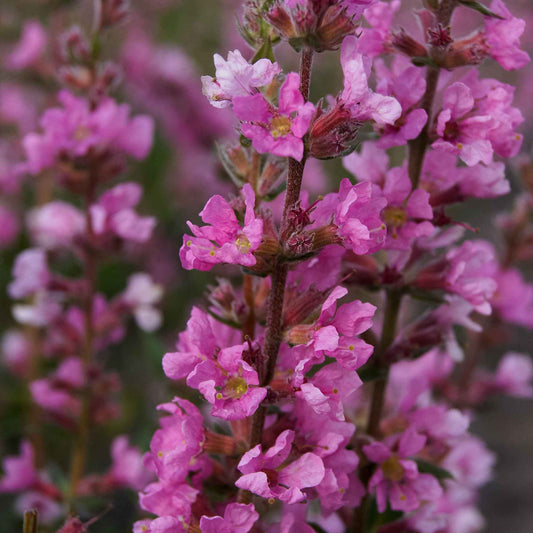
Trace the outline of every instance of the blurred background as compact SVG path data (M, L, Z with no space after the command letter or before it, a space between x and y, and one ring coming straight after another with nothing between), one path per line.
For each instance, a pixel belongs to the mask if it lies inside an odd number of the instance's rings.
M115 370L122 376L121 418L96 430L91 437L90 472L103 472L109 465L109 443L116 434L125 434L144 451L157 425L156 405L169 399L179 391L164 375L161 368L162 355L173 348L178 332L182 330L192 305L201 299L207 284L215 282L212 274L182 271L177 254L187 219L194 219L211 193L231 191L231 184L216 160L214 141L234 135L231 117L222 110L213 110L201 93L200 75L214 73L212 55L239 48L244 52L248 49L236 31L234 18L242 0L131 0L132 16L103 41L103 56L118 62L122 68L122 84L113 92L118 100L128 102L135 111L151 114L157 122L156 140L150 156L144 162L130 166L127 178L141 182L145 192L141 211L159 219L154 240L147 246L131 251L136 263L166 287L163 305L164 325L157 333L147 334L132 326L124 341L105 353L107 367ZM20 137L38 128L38 116L53 102L59 85L52 69L60 32L74 24L89 26L92 15L92 0L0 0L0 209L9 209L22 226L25 206L33 205L42 188L33 178L22 179L15 191L1 187L12 164L21 158ZM494 480L483 490L481 506L490 533L528 533L532 531L533 457L533 402L503 398L476 417L472 428L498 456ZM0 456L15 453L26 427L29 401L27 387L0 365ZM4 60L19 40L24 23L31 20L41 23L47 34L42 70L31 73L4 68ZM524 154L529 155L533 137L533 115L532 94L533 66L514 74L493 66L482 67L483 74L492 76L517 86L516 101L527 119L520 132L525 135ZM0 237L0 333L12 327L11 302L5 293L15 255L29 244L22 230ZM514 194L495 201L470 202L461 216L480 231L480 236L498 242L493 223L494 214L510 208L517 191L517 164L508 170ZM137 496L127 491L117 493L112 509L90 528L97 533L130 531L137 514ZM318 59L311 95L336 94L342 85L337 53L327 53ZM71 435L43 418L45 445L58 472L67 466ZM313 194L332 189L346 173L338 161L311 164L307 179ZM99 272L99 287L109 297L123 290L127 276L133 271L131 263L110 259ZM533 6L530 0L507 0L508 9L532 24L523 37L523 48L533 53ZM14 532L20 529L20 518L12 512L13 497L0 495L0 532ZM530 353L533 340L526 330L515 330L507 349ZM405 1L397 22L406 28L415 27L411 9L422 4L418 0ZM465 34L479 22L473 12L459 9L455 18ZM295 64L296 54L282 45L276 49L277 58L286 67ZM15 114L14 94L20 94L23 101ZM88 502L99 510L102 502ZM533 279L531 270L525 278Z

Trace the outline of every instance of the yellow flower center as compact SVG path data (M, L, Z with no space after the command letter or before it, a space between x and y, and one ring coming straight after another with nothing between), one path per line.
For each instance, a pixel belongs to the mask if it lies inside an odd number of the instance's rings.
M290 118L282 115L273 118L270 122L270 132L273 138L276 139L280 137L286 136L290 132L291 126L291 122Z
M241 254L245 254L248 253L251 247L251 244L249 240L246 236L247 235L241 235L236 239L235 243L238 249Z
M390 207L385 209L384 214L385 221L388 226L394 228L398 228L404 225L407 220L407 214L404 208L400 207Z
M392 455L381 465L382 471L384 476L391 481L398 482L402 480L404 475L404 469L396 455Z
M240 377L233 377L228 380L225 389L226 394L233 398L239 398L247 392L248 386L244 378Z
M74 132L73 138L77 141L81 141L85 139L90 136L91 132L86 126L79 126Z

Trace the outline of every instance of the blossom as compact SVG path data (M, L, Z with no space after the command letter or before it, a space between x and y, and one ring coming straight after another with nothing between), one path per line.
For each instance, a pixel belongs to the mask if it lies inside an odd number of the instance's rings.
M495 279L497 284L497 288L491 300L491 304L503 320L529 328L533 328L533 285L525 282L520 272L515 269L508 269L497 272Z
M20 226L17 214L12 210L0 205L0 249L4 249L12 245L18 236L20 230Z
M340 96L340 101L349 110L351 117L363 121L374 120L378 125L393 124L402 115L402 108L400 104L395 98L372 92L368 86L368 71L361 54L357 52L357 39L353 36L347 36L343 42L341 49L341 63L344 75L344 88Z
M85 219L82 212L75 207L65 202L59 201L54 201L33 209L28 213L28 227L33 239L38 246L47 249L52 249L70 246L76 237L80 236L85 229Z
M113 441L111 447L111 455L113 462L109 473L114 482L122 486L131 488L137 490L144 488L151 477L150 473L144 468L141 454L137 447L130 446L127 436L118 436Z
M35 65L39 62L46 47L48 39L46 32L42 25L37 20L29 20L24 23L21 37L15 48L11 52L6 59L6 65L9 69L16 70L22 70Z
M127 241L142 243L149 241L156 223L155 217L143 217L138 215L133 208L140 202L142 195L142 188L136 183L127 182L118 185L107 191L99 198L98 202L90 206L90 213L93 233L102 238L110 235L114 235Z
M42 133L30 133L24 137L23 144L27 157L29 173L36 174L55 165L60 155L73 159L84 157L92 150L95 154L126 154L138 159L144 159L151 147L154 127L152 119L146 116L129 117L130 109L126 104L118 104L110 98L102 99L96 108L92 109L88 101L63 90L57 95L61 107L47 109L41 120Z
M441 137L431 145L435 149L459 155L469 167L481 162L488 164L492 161L493 153L493 148L487 137L493 126L492 117L487 114L477 114L473 112L475 101L470 88L462 82L456 82L447 88L443 97L443 109L438 115L436 132Z
M393 19L400 6L400 0L392 0L392 3L379 1L367 9L364 14L365 19L367 20L371 27L362 29L361 35L357 43L358 50L365 56L374 57L386 51L390 44L389 42L391 36L390 32Z
M375 252L382 247L385 239L386 228L381 218L381 213L386 204L386 199L381 195L378 187L368 183L351 184L346 177L341 182L338 193L331 193L327 195L318 203L313 212L313 222L310 228L318 228L323 224L330 222L334 224L332 229L346 248L350 249L359 256Z
M244 344L222 349L218 354L215 360L209 359L198 364L187 378L187 384L192 387L197 388L213 406L212 415L229 420L238 420L250 416L255 412L266 395L266 388L258 387L259 381L257 373L251 366L242 359L242 353L248 344Z
M0 493L13 492L19 492L33 487L38 482L38 474L34 465L34 451L32 445L27 441L22 441L20 448L20 456L9 456L4 459L2 463L4 472L4 476L0 481Z
M490 7L491 11L503 18L485 17L485 31L483 35L485 43L488 47L488 54L500 64L504 69L509 70L519 69L525 66L530 60L529 55L524 51L520 49L520 37L524 33L526 24L524 20L514 17L509 11L502 0L493 0Z
M416 454L423 448L427 438L420 435L413 429L406 429L397 442L397 451L393 452L391 447L392 443L387 444L380 442L374 442L363 447L363 451L370 461L379 464L378 468L369 481L369 490L375 490L379 513L383 513L386 509L388 502L393 510L408 512L416 510L423 501L435 501L441 496L442 490L436 478L429 474L423 474L419 473L416 463L408 458Z
M232 101L235 97L253 95L261 87L268 86L281 71L278 63L272 63L269 59L263 58L252 64L244 58L239 50L229 51L227 60L218 54L213 55L216 70L215 77L202 76L203 92L214 107L222 108L230 106Z
M162 320L161 312L154 306L160 302L163 295L163 288L161 285L154 283L150 275L143 273L137 273L129 277L127 286L122 296L122 301L132 308L137 323L141 329L149 332L154 331L160 327Z
M431 235L434 229L433 225L429 222L433 217L433 211L429 202L429 194L424 190L420 188L413 190L405 168L393 168L388 173L382 191L387 201L387 205L383 212L383 218L387 228L387 240L385 246L389 249L409 249L414 239Z
M8 330L3 334L1 341L1 355L2 363L14 373L23 376L27 371L30 368L33 348L30 339L22 332L15 330Z
M417 106L425 92L426 83L420 68L407 64L401 56L397 56L390 71L382 61L376 62L375 67L378 77L377 91L381 94L395 97L402 107L402 114L394 124L386 125L379 127L381 136L378 142L378 146L385 149L406 144L410 140L415 139L420 134L428 119L426 111Z
M17 256L12 272L14 279L8 287L8 293L13 298L24 298L32 295L45 288L51 278L51 274L48 268L46 254L44 250L37 248L30 248L22 252Z
M235 482L236 486L268 499L275 498L287 503L296 503L305 500L305 494L302 489L314 487L322 481L325 472L322 460L315 454L311 452L306 453L286 466L282 466L290 456L295 433L291 430L286 430L279 434L273 447L263 453L259 444L244 454L237 467L244 474Z
M260 93L252 96L238 96L233 99L233 110L237 118L242 121L241 130L243 134L251 140L254 148L260 153L269 153L283 157L291 157L299 161L303 159L304 145L302 140L308 129L315 109L313 104L305 101L300 91L300 76L296 73L289 73L280 89L278 108L274 108Z
M497 284L492 274L495 266L495 257L494 250L490 244L485 241L466 241L459 247L453 248L447 253L445 258L430 265L420 271L414 283L418 287L429 289L435 289L439 288L451 293L459 295L466 300L480 313L487 315L491 313L490 300L497 288Z
M216 516L212 517L202 516L200 520L200 528L203 533L248 533L258 519L259 515L252 504L231 503L227 505L224 511L224 517Z
M254 212L255 195L250 185L246 183L242 190L245 206L244 225L242 226L230 204L222 196L216 195L211 198L200 213L202 220L210 225L199 227L188 221L188 225L194 236L184 235L183 244L180 250L180 258L184 269L210 270L215 264L223 263L238 264L245 266L253 266L256 262L253 252L259 248L262 238L263 222Z
M500 391L513 396L528 398L533 397L533 363L530 356L513 352L509 352L502 357L493 378L493 386Z

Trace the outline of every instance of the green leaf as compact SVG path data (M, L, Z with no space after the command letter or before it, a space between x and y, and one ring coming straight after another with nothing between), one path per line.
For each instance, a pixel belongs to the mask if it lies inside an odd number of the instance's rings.
M271 60L269 61L275 62L275 57L273 51L272 43L270 39L264 42L262 46L258 49L255 55L252 60L252 63L255 63L261 59L265 58Z
M503 20L505 18L497 14L492 11L485 5L475 0L460 0L460 4L466 7L474 10L482 14L482 15Z
M322 527L315 523L308 523L308 524L312 529L318 533L327 533Z
M419 472L424 473L431 474L439 480L454 479L454 476L448 471L434 464L424 460L420 459L414 459L417 464Z
M436 68L439 66L429 57L425 56L416 56L411 58L411 61L414 65L419 67L428 66Z
M364 367L356 372L363 382L370 382L385 376L385 372L384 369L374 366Z

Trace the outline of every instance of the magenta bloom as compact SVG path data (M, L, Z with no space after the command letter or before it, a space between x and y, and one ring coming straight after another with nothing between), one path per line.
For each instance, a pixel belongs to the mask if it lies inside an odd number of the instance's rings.
M213 55L216 69L215 78L208 76L201 76L203 92L214 107L222 108L230 106L232 101L235 97L252 95L256 93L258 88L268 86L281 71L279 65L265 58L251 64L244 58L239 50L229 51L227 60L218 54Z
M519 69L525 66L530 60L529 55L524 51L520 49L520 38L525 30L526 24L524 20L512 16L502 0L493 0L490 9L495 13L503 17L503 20L492 17L485 17L485 26L484 39L485 43L488 47L488 54L500 64L504 69L509 70Z
M82 234L85 229L85 218L82 212L70 204L60 201L54 201L40 207L35 208L28 213L28 226L33 239L37 245L47 249L53 249L71 246L74 239Z
M33 487L38 482L39 477L34 465L34 453L32 445L27 441L22 441L20 448L20 456L9 456L4 459L2 463L4 472L4 476L0 481L0 493L4 493L19 492Z
M216 264L222 263L237 264L245 266L253 266L256 262L253 252L260 246L262 239L263 221L254 214L255 195L251 186L247 184L241 189L246 208L242 227L233 209L225 199L218 195L213 196L207 203L200 213L202 220L210 225L199 227L187 221L187 223L194 236L184 235L183 244L180 250L180 257L183 267L188 270L195 269L204 271L209 270Z
M491 313L490 300L497 288L497 284L492 274L496 268L494 250L490 244L485 241L466 241L459 247L453 248L446 254L446 258L429 265L418 274L414 284L422 288L431 289L441 289L460 296L470 303L478 312L487 315Z
M379 128L381 136L378 142L378 146L385 149L406 144L409 140L416 139L427 122L427 114L425 110L416 107L425 92L426 83L421 69L412 65L401 56L396 56L391 70L387 69L382 61L376 63L375 67L378 77L377 91L382 94L395 97L402 107L402 115L392 124L383 126Z
M335 232L342 241L345 247L359 255L363 255L376 252L381 248L384 242L386 233L386 227L381 218L381 213L386 204L386 199L382 196L378 187L369 183L361 183L354 185L346 178L341 181L338 193L331 193L325 196L317 205L313 213L313 229L333 221Z
M212 415L229 420L238 420L253 415L266 395L267 389L258 386L259 382L257 373L249 364L242 360L242 353L248 344L244 344L222 349L216 356L216 360L210 359L199 363L187 378L187 385L198 389L213 406Z
M46 48L48 38L44 28L37 20L29 20L24 23L21 37L15 48L11 52L7 58L5 63L8 68L14 70L22 70L35 65L39 62Z
M409 249L416 238L430 236L435 229L429 221L433 218L433 211L429 201L429 193L422 189L412 190L411 182L405 169L396 167L389 171L383 189L383 195L387 200L387 206L383 212L383 217L387 227L387 239L385 247L389 249L396 249L405 250Z
M124 154L139 159L145 158L151 148L154 128L152 118L145 116L129 117L130 109L126 104L118 104L110 98L103 99L93 111L87 100L77 97L66 91L61 91L57 97L62 107L48 109L41 118L42 134L30 133L24 138L23 143L27 158L29 173L36 174L55 165L60 155L73 159L86 156L90 150L97 154Z
M158 409L165 411L170 415L160 419L160 428L154 433L150 445L150 451L145 455L144 460L145 467L156 474L162 482L183 483L190 471L192 459L200 455L204 439L203 418L196 406L184 399L176 398L171 402L159 405Z
M369 481L369 490L376 492L377 505L380 513L385 512L388 502L393 510L408 512L414 511L425 501L436 501L442 496L442 489L438 481L432 475L419 473L416 463L408 458L418 453L425 445L426 437L418 434L412 429L407 429L401 436L399 441L386 444L379 442L374 442L363 447L363 451L370 461L379 464L378 468Z
M254 524L258 519L259 515L251 503L247 505L238 503L231 503L224 509L224 517L216 516L212 517L202 516L200 520L200 528L202 533L248 533L252 528Z
M322 306L320 314L317 320L311 324L296 325L287 332L287 339L290 344L297 345L305 345L305 358L300 362L296 378L303 372L307 371L310 365L322 362L325 355L335 358L342 367L347 370L354 370L366 363L373 351L372 347L357 336L371 327L374 314L376 309L373 305L357 300L337 307L337 301L348 293L346 288L339 286L332 290ZM355 377L356 383L359 378Z
M304 146L302 139L308 130L315 109L313 104L305 101L299 89L301 79L297 73L289 73L280 89L279 100L279 106L276 110L261 94L235 97L233 101L233 110L238 119L242 121L241 130L243 134L251 140L254 148L260 153L269 153L283 157L291 157L299 161L303 158Z
M443 110L438 114L436 131L440 138L431 145L435 149L458 155L469 167L481 162L487 164L491 163L493 155L493 149L488 137L490 131L494 125L490 114L478 114L474 109L475 101L470 88L462 82L456 82L447 88L443 97Z
M139 243L147 242L150 238L156 223L155 217L143 217L138 215L133 208L140 202L142 195L142 189L137 183L127 182L118 185L107 191L99 198L98 202L90 207L90 212L94 234L101 238L115 236L127 241Z
M530 356L513 352L509 352L503 356L499 363L498 367L494 376L493 386L498 390L507 394L518 397L529 398L533 397L533 362Z
M361 29L361 35L358 40L357 45L358 51L364 55L373 58L383 53L387 50L390 43L391 34L390 32L393 20L396 13L400 7L400 0L392 0L390 3L379 1L364 12L364 18L368 21L370 28L365 27Z
M109 474L114 483L124 487L128 487L134 490L142 490L150 480L152 476L143 465L143 460L140 451L135 447L130 445L127 436L119 436L113 440L111 448L111 454L113 462Z
M127 286L121 298L123 302L129 306L133 313L138 326L145 331L151 332L159 328L162 322L162 314L155 306L161 301L163 294L163 287L153 281L150 275L145 273L136 273L129 277Z
M508 322L531 328L533 327L533 285L525 282L520 271L513 269L499 271L496 275L495 279L498 287L491 300L491 303L501 318Z
M295 432L291 430L285 430L278 436L274 445L267 452L262 453L261 445L256 446L244 454L237 468L244 474L235 482L236 486L268 499L273 498L290 504L299 502L304 500L306 496L301 489L317 486L323 479L325 471L322 459L317 455L310 452L306 453L286 466L283 466L291 454Z
M357 40L355 36L349 36L344 39L341 49L341 63L344 75L344 89L340 96L339 103L343 104L349 111L352 118L362 121L374 120L378 125L393 124L402 114L402 108L400 104L395 98L376 93L369 89L368 84L369 69L365 64L362 55L357 52Z
M8 287L8 292L11 297L16 299L23 298L30 296L45 288L51 278L51 274L48 268L46 254L44 250L37 248L30 248L20 253L17 257L12 271L13 279L12 283Z

